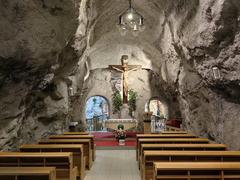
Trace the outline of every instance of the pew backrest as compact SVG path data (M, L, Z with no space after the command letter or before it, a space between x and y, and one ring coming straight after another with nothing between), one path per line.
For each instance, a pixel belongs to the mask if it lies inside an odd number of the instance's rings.
M21 166L36 167L36 166L43 167L56 167L56 175L57 179L65 178L66 179L71 180L75 180L76 178L77 169L73 165L73 154L68 152L59 152L39 153L33 152L35 153L29 152L0 152L0 167L11 167L16 166L23 167Z
M0 179L3 180L16 180L24 179L45 180L56 180L56 168L54 167L0 167Z
M84 155L88 158L87 159L86 165L89 170L92 166L92 162L93 160L92 156L91 141L90 139L43 139L45 140L41 140L37 143L40 144L82 144L83 146Z
M95 160L95 151L96 151L94 143L94 136L92 135L52 135L47 138L52 139L89 139L91 140L91 144L92 154L93 160Z
M156 162L240 162L240 151L145 151L144 150L143 155L144 153L142 162L141 167L142 176L147 180L152 179L151 174L153 174L152 169L153 171L153 163Z
M196 138L197 136L190 134L137 134L136 136L137 140L139 138Z
M81 180L84 178L85 172L85 165L86 167L84 160L83 145L81 144L41 144L24 144L19 147L19 150L22 152L72 152L73 154L73 165L78 167L77 170L77 176L80 177Z
M139 139L142 138L146 138L144 139L148 138L150 139L157 138L198 138L194 135L188 134L136 134L136 149L138 149L139 148L138 143Z
M141 144L140 150L139 153L139 169L142 162L143 156L143 152L146 151L225 151L227 150L227 146L223 144Z
M154 166L153 173L154 171L153 178L154 180L158 180L162 179L169 180L174 178L172 177L176 177L179 179L189 179L187 180L197 179L240 179L240 164L239 162L235 163L225 163L203 162L193 163L189 162L181 163L160 163L156 162L155 164L154 162Z
M139 138L136 144L137 144L136 151L136 158L138 161L140 152L139 154L141 144L205 144L209 143L209 140L205 138L173 138Z
M147 150L156 151L173 151L177 150L182 151L218 151L225 151L227 150L227 146L224 144L141 144L140 151L140 157L143 153L142 152Z

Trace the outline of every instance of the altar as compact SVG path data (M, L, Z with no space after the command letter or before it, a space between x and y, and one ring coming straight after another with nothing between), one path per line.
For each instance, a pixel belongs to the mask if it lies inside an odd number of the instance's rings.
M134 116L132 111L134 111L136 110L136 104L134 105L135 106L130 108L128 100L129 100L128 93L129 93L128 86L128 72L138 70L142 68L142 66L140 65L129 65L128 62L128 55L123 55L121 59L121 65L109 65L109 69L114 70L112 71L117 71L122 73L122 90L120 89L118 90L119 92L122 91L122 104L120 108L121 109L117 108L119 115L120 115L118 119L110 119L105 121L104 123L104 127L112 130L116 130L118 129L118 125L121 124L124 126L124 130L126 130L133 129L137 127L137 120L133 118ZM133 109L132 110L130 113L129 109ZM136 103L136 99L135 100L134 104L135 103ZM136 98L136 94L135 97Z
M105 128L108 128L113 130L117 130L118 125L120 124L124 125L124 130L128 130L134 128L136 128L137 124L137 120L135 119L108 119L110 120L106 120L105 123Z

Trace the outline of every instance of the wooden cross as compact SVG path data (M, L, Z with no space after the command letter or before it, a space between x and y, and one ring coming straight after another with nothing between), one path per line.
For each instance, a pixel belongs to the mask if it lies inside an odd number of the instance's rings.
M109 65L109 68L120 72L123 73L123 103L126 104L128 103L128 72L140 69L143 67L140 65L128 65L128 57L127 55L123 55L121 59L121 64L123 65Z

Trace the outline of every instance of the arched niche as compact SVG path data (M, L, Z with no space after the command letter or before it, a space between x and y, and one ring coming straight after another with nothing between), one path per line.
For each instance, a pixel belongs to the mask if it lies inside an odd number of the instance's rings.
M109 111L110 107L109 106L109 102L107 98L103 96L97 95L95 95L90 97L86 100L85 109L85 118L87 126L87 130L90 131L103 131L104 129L103 125L105 120L109 119Z
M152 97L145 105L145 112L153 112L153 115L156 116L164 116L164 118L169 119L169 111L168 104L162 99L158 97Z

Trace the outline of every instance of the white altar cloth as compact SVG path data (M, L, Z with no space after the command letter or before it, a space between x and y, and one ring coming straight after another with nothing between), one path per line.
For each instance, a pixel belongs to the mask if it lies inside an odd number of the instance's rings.
M137 120L135 119L108 119L110 120L106 120L105 123L105 127L108 128L115 130L117 130L117 126L120 124L123 124L124 126L124 130L129 130L127 129L135 128L137 125Z

